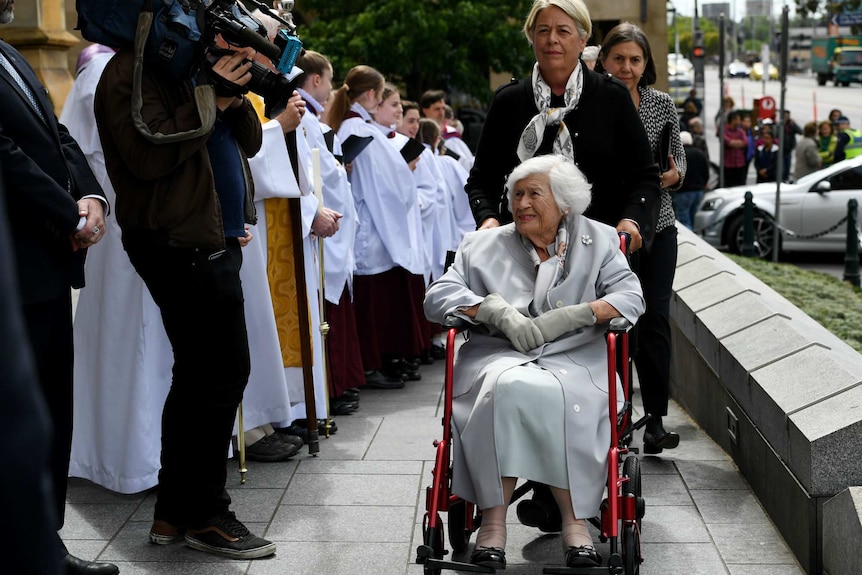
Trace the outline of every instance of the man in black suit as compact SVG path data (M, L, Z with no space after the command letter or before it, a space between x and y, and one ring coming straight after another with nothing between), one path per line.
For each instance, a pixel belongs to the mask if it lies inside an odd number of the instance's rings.
M0 156L4 170L3 181L25 326L36 365L38 379L53 427L50 460L54 512L58 520L55 529L62 528L63 522L72 430L72 389L73 365L71 287L83 287L83 265L86 249L99 241L103 235L107 202L78 145L56 118L47 92L21 54L7 43L0 41L0 101L3 111L0 121ZM113 575L120 571L113 565L83 561L69 554L63 545L65 572L71 575ZM12 22L14 0L0 0L0 23Z
M22 575L58 575L60 558L54 528L56 521L50 501L51 486L48 471L48 439L50 426L46 409L37 384L36 373L27 339L19 337L24 328L11 246L12 241L5 209L3 174L0 168L0 319L0 387L0 420L9 432L10 440L0 442L0 460L14 463L14 471L0 474L0 505L4 519L0 524L0 540L12 541L23 533L27 539L27 545L9 545L5 553L4 566L10 572Z

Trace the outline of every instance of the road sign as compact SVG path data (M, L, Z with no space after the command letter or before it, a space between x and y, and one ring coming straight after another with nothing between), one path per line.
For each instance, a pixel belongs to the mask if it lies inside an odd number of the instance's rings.
M841 13L833 15L831 22L833 25L840 26L847 26L862 25L862 12L854 12L852 13Z
M775 99L770 96L764 96L759 99L758 112L758 117L762 119L768 118L772 119L775 117L776 103Z

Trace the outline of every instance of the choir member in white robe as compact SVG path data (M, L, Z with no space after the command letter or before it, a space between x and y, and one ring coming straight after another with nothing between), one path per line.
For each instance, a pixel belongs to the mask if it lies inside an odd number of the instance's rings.
M263 118L263 100L252 94L250 98L263 121L263 148L249 163L255 184L255 206L258 214L257 239L265 263L260 276L254 278L259 288L273 290L272 282L267 283L267 272L274 256L283 256L269 246L270 236L267 227L273 222L272 205L267 199L300 197L302 242L301 251L305 268L304 282L295 282L297 289L305 288L308 299L313 355L312 367L317 419L326 418L326 388L322 368L323 364L319 309L317 304L318 276L317 240L312 233L312 226L318 213L318 201L312 193L311 162L311 151L305 138L297 135L297 180L289 154L282 125L276 120ZM298 349L297 344L280 340L277 333L273 340L280 348L279 356L282 378L273 377L260 388L285 388L291 404L291 416L285 419L272 418L258 423L271 423L277 427L286 427L294 420L307 418L302 364L284 365L285 348ZM264 407L267 397L247 388L243 403L245 411L247 405ZM298 334L298 318L292 317L292 326L286 331ZM292 275L292 254L284 254L290 262L285 272ZM268 302L270 315L273 314L274 305L271 298ZM276 313L276 325L281 320ZM284 337L285 328L279 334Z
M325 318L330 328L327 337L327 364L331 398L335 400L329 407L334 410L347 389L365 386L365 380L358 340L353 302L354 245L358 222L347 172L333 154L341 154L341 145L337 135L320 118L332 88L332 67L326 56L306 49L297 60L297 66L305 72L297 80L300 86L298 90L306 104L306 112L303 116L300 126L311 148L317 148L320 152L323 203L327 207L341 214L338 233L324 240L324 276ZM327 140L333 143L330 150Z
M343 142L352 135L373 137L367 147L354 159L350 178L352 191L360 223L355 244L356 269L354 285L359 336L366 376L384 367L384 354L392 378L400 377L395 371L394 364L403 358L420 356L423 343L422 333L415 319L414 305L410 297L409 274L423 275L424 267L416 256L410 213L417 201L415 184L409 167L384 134L371 125L371 114L381 102L384 80L380 73L368 66L357 66L349 71L342 86L332 94L328 120Z

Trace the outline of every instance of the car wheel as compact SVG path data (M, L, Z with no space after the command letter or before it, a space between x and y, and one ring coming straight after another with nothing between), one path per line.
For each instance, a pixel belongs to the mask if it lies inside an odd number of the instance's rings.
M772 255L775 227L772 218L762 212L755 212L753 217L754 235L754 248L756 256L763 259L769 259ZM742 254L744 235L744 214L739 212L730 222L727 227L727 242L730 252L736 254Z

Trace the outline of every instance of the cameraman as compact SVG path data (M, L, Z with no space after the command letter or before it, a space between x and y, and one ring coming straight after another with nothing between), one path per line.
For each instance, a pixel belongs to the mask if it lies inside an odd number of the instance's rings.
M188 140L155 143L140 133L132 117L133 98L150 133L168 135L196 130L202 123L199 111L211 102L196 102L195 96L213 97L189 80L178 79L148 60L144 60L140 99L133 92L134 53L122 49L107 65L97 88L94 108L108 173L116 193L116 212L126 252L159 307L174 354L173 377L162 418L161 470L150 541L162 545L183 539L192 548L232 558L247 559L273 555L276 545L251 534L229 509L230 498L225 490L227 453L235 415L249 376L250 362L240 277L241 243L247 242L244 223L254 223L253 188L246 160L261 148L261 126L250 103L241 94L250 77L252 50L246 49L216 59L209 74L215 85L216 122L213 129Z

